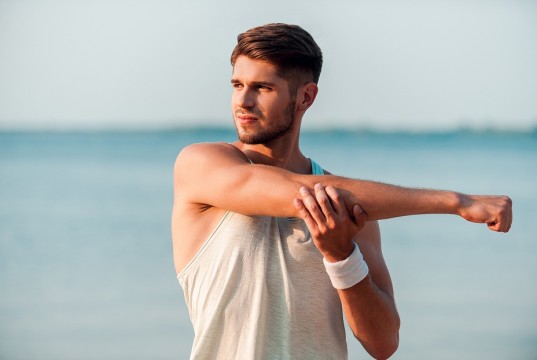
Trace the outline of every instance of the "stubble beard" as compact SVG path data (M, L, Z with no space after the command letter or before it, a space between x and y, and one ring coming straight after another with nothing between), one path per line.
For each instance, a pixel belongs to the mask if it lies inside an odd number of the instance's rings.
M283 116L284 121L278 123L276 127L262 130L258 132L249 132L246 130L240 130L236 124L239 139L242 143L251 145L266 144L282 137L290 131L295 121L295 109L296 101L291 101L284 111L280 116L280 120Z

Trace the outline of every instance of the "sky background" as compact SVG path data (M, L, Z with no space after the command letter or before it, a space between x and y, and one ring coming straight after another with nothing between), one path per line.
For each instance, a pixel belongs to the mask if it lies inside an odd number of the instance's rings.
M537 126L537 1L508 0L470 1L337 1L319 3L308 1L239 1L47 0L0 0L0 129L29 129L162 128L188 126L231 126L229 57L238 33L268 22L298 23L312 34L324 52L324 65L318 98L306 116L304 128L338 127L417 130L438 130L462 127L526 130Z

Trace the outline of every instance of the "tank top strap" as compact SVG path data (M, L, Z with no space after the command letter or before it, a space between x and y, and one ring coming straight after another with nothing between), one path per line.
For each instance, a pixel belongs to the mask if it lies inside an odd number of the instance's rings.
M309 159L311 163L312 173L312 175L324 175L324 171L322 167L317 163L313 160L311 159Z
M316 162L312 159L310 158L311 167L312 171L312 175L323 175L325 174L323 168ZM245 154L244 154L251 164L254 164L254 162Z

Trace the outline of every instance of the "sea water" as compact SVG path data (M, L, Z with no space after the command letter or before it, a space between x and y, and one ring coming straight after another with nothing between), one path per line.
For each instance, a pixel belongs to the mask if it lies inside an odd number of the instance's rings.
M170 215L172 204L172 171L176 155L187 144L204 141L234 141L232 130L199 129L195 130L112 132L0 132L0 359L188 359L193 333L181 289L175 277L171 252ZM400 346L393 359L537 359L537 237L534 224L537 217L537 132L512 133L459 131L445 133L383 133L363 131L317 131L304 133L301 144L303 151L333 173L413 187L442 188L477 194L508 194L514 201L514 222L511 232L504 234L491 232L483 225L469 223L455 216L441 215L416 216L381 221L383 252L393 280L398 310L401 317ZM368 355L349 333L349 359L368 359Z

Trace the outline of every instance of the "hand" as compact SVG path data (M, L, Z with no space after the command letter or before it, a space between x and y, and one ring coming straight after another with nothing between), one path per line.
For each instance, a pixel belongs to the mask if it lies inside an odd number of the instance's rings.
M468 221L479 223L486 223L491 230L501 232L508 232L512 223L512 202L510 198L506 196L490 196L468 195L463 195L461 199L461 207L460 205L459 215Z
M307 187L301 187L300 192L303 199L294 199L294 205L304 220L312 236L314 243L326 259L330 262L334 262L346 259L352 253L354 246L353 239L356 234L365 224L367 216L363 210L357 205L353 205L353 217L350 216L339 193L334 187L328 186L325 188L320 184L316 184L314 188L314 196Z

